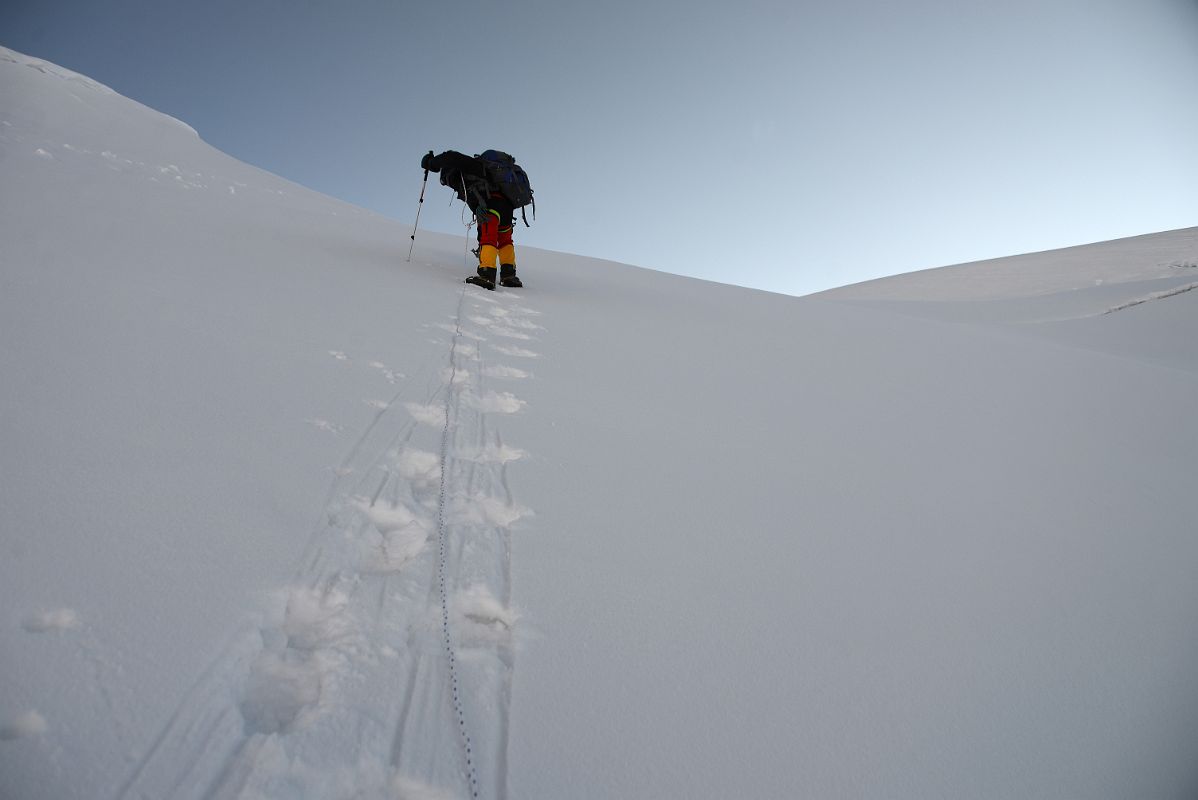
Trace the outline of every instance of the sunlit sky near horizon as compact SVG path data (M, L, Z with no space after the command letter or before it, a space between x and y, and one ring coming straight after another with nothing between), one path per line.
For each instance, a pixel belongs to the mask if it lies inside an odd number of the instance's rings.
M289 179L411 225L421 185L420 155L427 151L507 149L527 168L537 192L537 220L517 233L517 243L591 256L796 295L899 272L1197 225L1198 209L1198 0L942 0L821 2L752 0L740 3L528 0L453 3L122 0L9 0L0 7L0 44L86 74L136 100L183 120L216 148ZM420 226L431 230L465 233L449 191L431 180ZM410 242L396 242L397 269Z

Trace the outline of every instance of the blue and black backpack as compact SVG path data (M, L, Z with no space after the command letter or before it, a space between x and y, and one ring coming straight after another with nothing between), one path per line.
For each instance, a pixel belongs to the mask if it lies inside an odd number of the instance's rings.
M532 205L535 220L535 203L531 186L527 175L523 168L519 166L511 155L497 150L487 150L476 157L485 165L488 182L511 202L514 208L521 208ZM528 225L526 216L523 221Z

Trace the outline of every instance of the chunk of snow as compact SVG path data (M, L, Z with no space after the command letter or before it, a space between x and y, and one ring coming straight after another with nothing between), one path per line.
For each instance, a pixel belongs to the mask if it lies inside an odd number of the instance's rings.
M445 419L445 408L434 405L426 405L415 403L405 403L405 407L416 421L421 424L436 427L440 427L444 425Z
M59 630L68 630L80 627L81 623L79 615L74 609L66 608L41 611L31 615L22 622L22 626L26 631L34 633L42 633Z
M0 740L13 740L41 735L48 730L47 722L41 714L35 710L31 710L11 720L0 727Z
M490 391L480 397L471 395L466 399L470 406L485 413L494 413L509 414L519 412L527 403L509 392L498 392Z
M296 721L302 712L314 706L320 698L321 678L319 669L310 659L293 654L265 651L253 664L245 695L239 707L248 726L254 731L269 734L287 731Z

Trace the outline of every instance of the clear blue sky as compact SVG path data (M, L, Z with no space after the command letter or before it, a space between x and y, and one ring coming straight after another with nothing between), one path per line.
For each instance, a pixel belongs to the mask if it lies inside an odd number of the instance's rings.
M318 190L411 224L420 187L419 157L429 149L507 149L527 167L537 193L538 219L516 243L603 257L674 272L798 294L898 272L1198 224L1198 0L886 0L693 2L532 0L455 2L260 0L5 0L0 6L0 44L86 74L137 100L184 120L221 151ZM421 226L448 232L462 231L449 191L431 183Z

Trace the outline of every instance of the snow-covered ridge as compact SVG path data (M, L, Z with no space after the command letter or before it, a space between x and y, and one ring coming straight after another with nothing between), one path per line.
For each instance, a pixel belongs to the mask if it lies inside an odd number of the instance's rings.
M1198 266L1198 228L1186 228L1113 241L932 269L879 279L828 291L827 295L847 299L938 301L990 300L1043 295L1080 290L1104 285L1190 277Z
M117 94L114 90L99 82L80 74L52 63L28 56L0 45L0 61L12 63L31 68L48 76L82 86L92 91L109 95Z
M47 76L64 82L74 88L82 88L97 95L115 98L124 103L136 103L119 94L109 87L88 77L52 63L25 55L0 45L0 62L26 67ZM150 109L139 103L135 104L139 107L145 109L198 138L198 134L192 127L172 116Z

